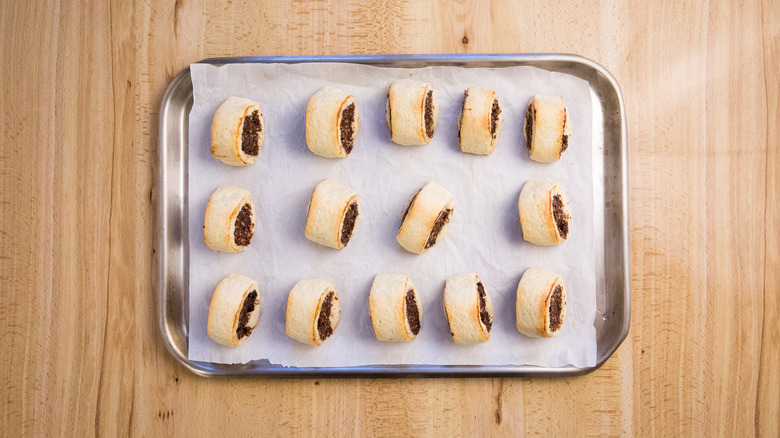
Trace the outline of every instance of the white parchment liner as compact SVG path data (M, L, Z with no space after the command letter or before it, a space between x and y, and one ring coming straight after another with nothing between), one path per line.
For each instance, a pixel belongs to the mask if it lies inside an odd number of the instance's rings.
M586 367L596 364L596 279L603 266L596 266L593 211L591 96L587 82L572 76L530 67L486 68L433 67L417 69L392 69L350 64L312 63L304 64L230 64L220 67L204 64L191 65L195 97L189 124L189 233L190 259L189 360L236 364L260 359L285 366L332 367L377 364L436 364L573 366ZM304 115L308 97L326 84L354 93L362 124L352 154L346 159L328 159L313 155L305 145ZM210 123L216 108L233 94L259 101L268 127L258 162L242 169L226 166L210 155ZM406 343L386 343L375 340L368 312L368 291L376 273L401 273L410 275L424 304L422 331L415 341ZM210 296L217 282L233 271L258 280L262 304L260 322L250 338L238 348L223 347L206 336L206 323ZM558 272L566 282L568 305L564 326L554 339L534 339L523 336L515 328L515 291L523 271L532 265ZM322 278L336 285L342 305L341 321L333 336L320 348L301 344L285 336L285 306L288 292L300 278ZM431 144L404 148L392 143L385 120L386 90L394 80L408 77L430 82L437 96L441 117ZM452 343L442 307L443 284L448 275L476 271L494 300L495 320L489 343L465 346ZM204 210L210 194L222 183L250 189L257 211L256 233L250 247L240 254L225 254L207 249L202 238ZM523 183L529 179L558 181L567 193L574 217L568 240L559 247L539 247L523 241L516 205ZM314 244L304 237L306 208L315 185L330 177L354 189L360 195L361 220L348 246L340 251ZM413 255L400 248L395 239L405 204L420 187L433 179L455 195L455 212L445 239L423 255ZM527 103L533 93L562 96L568 106L573 135L561 160L550 165L530 161L522 133L522 122ZM488 157L460 153L456 121L468 86L495 88L500 96L505 122L496 151Z

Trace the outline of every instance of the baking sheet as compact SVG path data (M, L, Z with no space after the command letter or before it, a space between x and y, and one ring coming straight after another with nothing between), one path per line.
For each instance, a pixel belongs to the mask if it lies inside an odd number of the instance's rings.
M418 69L389 69L362 65L317 63L313 64L231 64L220 67L197 63L191 67L195 101L190 115L189 187L190 293L189 360L237 364L258 359L285 366L330 367L388 364L542 365L587 367L596 364L595 297L596 272L593 233L593 186L591 162L591 98L587 82L568 75L527 67L487 68L430 67ZM305 146L304 115L307 98L323 85L337 86L355 94L362 125L353 153L344 161L313 156ZM375 273L404 272L412 277L424 303L423 329L415 341L403 344L376 342L368 315L367 294ZM267 122L266 140L257 163L245 168L230 168L209 154L210 119L220 103L233 94L259 100ZM569 290L567 314L562 332L551 340L528 339L514 328L514 294L522 272L534 264L561 273ZM205 335L209 299L215 285L229 272L238 272L257 279L261 289L261 321L253 334L242 346L232 349L216 344ZM284 332L284 311L287 293L299 278L320 277L337 285L342 308L341 323L333 336L321 348L308 346L287 338ZM435 137L429 146L403 147L391 143L384 115L387 86L403 76L432 82L441 110ZM237 185L251 190L259 214L256 235L249 249L239 254L223 254L206 249L202 239L203 214L209 194L221 184ZM559 247L537 247L523 241L516 209L517 197L525 180L534 178L559 181L568 193L574 217L569 240ZM452 344L440 301L445 277L466 271L478 272L496 306L494 328L489 343L467 346ZM348 247L340 252L305 240L303 232L307 204L314 186L325 178L334 178L359 192L363 217ZM416 190L433 179L455 194L455 214L446 238L422 256L406 253L394 240L403 207ZM524 108L533 93L561 95L568 105L574 135L562 160L551 165L529 161L521 131ZM457 118L465 88L471 84L497 89L504 109L505 124L497 150L489 157L462 154L457 147Z

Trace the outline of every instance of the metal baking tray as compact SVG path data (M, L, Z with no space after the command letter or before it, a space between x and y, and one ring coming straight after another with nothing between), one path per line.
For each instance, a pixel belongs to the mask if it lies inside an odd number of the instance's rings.
M184 69L170 83L162 99L159 117L157 196L157 231L155 249L157 269L158 317L164 343L169 352L190 371L202 376L359 377L415 376L484 377L511 376L570 376L587 374L598 368L612 355L628 334L630 321L630 297L626 115L622 95L615 78L599 64L576 55L566 54L455 54L451 55L377 55L211 58L200 62L220 65L231 63L291 63L336 62L407 68L433 66L488 67L529 66L569 74L589 82L593 104L594 189L596 242L604 241L604 272L597 275L597 312L594 322L597 333L597 364L592 367L545 367L526 365L480 366L414 365L394 365L343 367L285 367L264 361L255 361L244 364L221 364L188 360L188 281L189 277L188 220L188 130L189 114L193 104L193 87L189 68Z

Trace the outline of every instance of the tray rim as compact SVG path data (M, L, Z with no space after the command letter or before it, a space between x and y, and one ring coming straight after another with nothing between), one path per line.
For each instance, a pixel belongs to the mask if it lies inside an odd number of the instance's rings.
M170 81L161 99L158 120L158 159L154 194L156 198L156 229L154 259L156 276L154 283L157 294L157 319L166 350L182 365L190 371L200 376L313 378L330 377L556 377L585 375L599 369L614 353L629 334L631 315L628 152L627 126L624 100L620 87L613 75L597 62L575 54L533 53L434 54L270 56L218 57L204 59L197 62L218 65L233 63L284 63L327 62L378 64L398 62L417 62L433 64L465 64L481 62L512 63L524 63L565 62L581 64L591 69L607 82L615 94L619 114L620 186L620 229L624 243L621 248L623 296L622 317L619 333L614 344L609 346L592 367L578 367L571 365L560 367L546 367L530 365L374 365L343 367L289 367L281 366L253 367L253 362L245 364L221 364L188 360L185 349L178 345L172 332L176 324L169 324L170 313L168 303L168 254L166 237L169 233L167 214L168 197L164 191L168 181L166 132L168 105L181 83L190 80L190 66L185 67Z

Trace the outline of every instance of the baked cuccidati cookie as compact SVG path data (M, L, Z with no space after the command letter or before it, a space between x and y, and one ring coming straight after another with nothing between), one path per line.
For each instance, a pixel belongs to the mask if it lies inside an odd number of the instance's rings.
M415 338L420 331L423 313L422 305L413 285L408 276L399 274L380 274L375 277L369 293L369 313L377 340L386 341L409 341Z
M257 282L243 275L231 273L218 284L214 291L210 302L207 325L207 333L210 338L223 345L235 347L241 344L249 337L259 321L260 309L260 296Z
M315 154L327 158L346 158L351 152L360 127L360 121L354 96L342 90L332 87L324 87L310 97L306 110L306 140L308 148Z
M432 139L438 120L439 111L434 93L429 84L424 82L408 79L397 81L390 86L386 108L386 120L391 132L392 141L400 145L408 146L428 144Z
M516 303L516 326L519 332L532 337L552 337L557 334L563 323L566 309L566 292L564 284L560 276L545 269L531 267L524 273L518 285Z
M498 142L503 122L502 112L497 93L491 89L469 87L464 93L464 101L458 122L459 126L458 133L461 152L484 155L490 155L495 149Z
M233 166L245 166L255 162L263 145L265 126L262 111L258 103L248 99L234 96L227 99L217 110L212 120L211 137L211 154L226 164Z
M331 248L340 249L344 248L352 237L355 228L359 220L359 213L358 194L340 183L330 179L326 179L316 186L309 204L305 229L305 236L312 241Z
M557 183L530 180L525 183L521 191L518 202L519 216L523 232L523 238L527 241L539 245L557 245L562 243L567 239L572 217L567 199Z
M465 273L446 278L444 294L444 308L454 342L458 344L468 344L488 342L493 322L493 302L480 279L475 273Z
M298 282L289 293L286 310L286 334L291 338L304 343L317 346L321 345L326 339L332 335L339 323L340 311L339 299L334 285L323 280L315 279L305 279Z
M221 186L211 195L206 208L204 226L204 241L209 248L224 252L235 252L242 251L248 247L254 234L255 218L255 211L249 191L242 188L231 186Z
M525 114L523 132L531 159L538 162L553 162L559 160L563 151L567 149L571 131L567 108L560 97L553 97L538 95L534 95L529 104Z
M435 182L429 182L413 196L407 204L402 217L402 223L397 234L397 240L401 246L411 253L422 254L433 246L445 236L447 228L454 211L452 194Z

